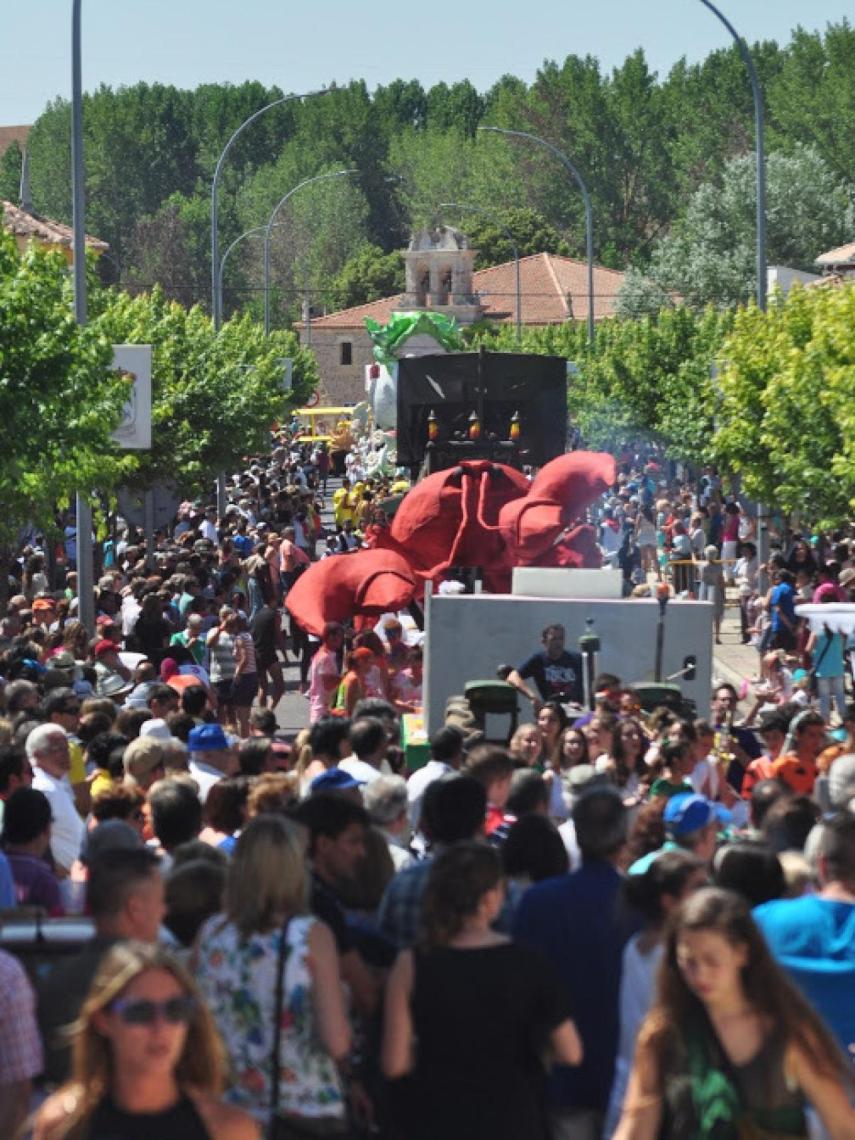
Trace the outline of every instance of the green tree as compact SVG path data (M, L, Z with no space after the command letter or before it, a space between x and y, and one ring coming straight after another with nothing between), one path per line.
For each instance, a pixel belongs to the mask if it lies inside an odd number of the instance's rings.
M127 454L121 466L125 483L142 488L168 477L187 493L203 490L219 471L236 469L244 455L265 450L271 423L282 418L288 405L301 406L318 383L314 357L299 346L293 333L277 332L266 338L258 324L245 316L227 321L216 336L209 318L198 306L187 310L156 288L152 293L133 297L126 294L109 294L102 297L103 309L95 322L100 332L115 343L152 343L153 349L152 450ZM284 358L294 360L293 389L288 397L283 392Z
M0 231L0 503L0 603L5 604L9 561L22 528L31 523L50 529L56 504L67 503L77 491L112 488L120 468L110 434L120 421L127 386L109 369L112 357L110 342L96 324L80 328L74 320L70 281L64 257L32 247L21 257L12 238Z
M799 27L794 31L792 41L783 57L780 70L767 89L773 127L773 139L786 149L799 141L813 145L824 161L839 179L855 185L855 30L847 20L827 25L824 33L811 33Z
M336 308L346 308L366 303L402 292L404 288L404 263L400 250L386 254L378 247L370 244L364 246L346 262L336 277L332 286L333 302Z
M755 173L753 157L747 156L728 161L720 183L704 183L692 196L685 214L657 248L649 272L665 289L679 293L689 304L732 304L747 301L755 289ZM800 145L790 154L770 154L767 165L767 237L768 263L810 270L817 254L850 238L855 221L852 202L852 188L839 180L815 150Z
M17 204L19 199L22 161L22 152L17 140L13 140L0 157L0 198Z
M514 252L510 235L518 250L520 258L544 252L566 256L569 252L567 241L535 211L525 207L515 207L509 209L493 211L488 216L475 210L461 210L455 215L450 211L449 216L454 217L456 225L468 235L471 246L477 250L475 270L513 260Z
M793 289L785 300L777 299L764 314L752 306L737 313L733 330L722 346L715 452L728 467L742 475L747 493L821 526L837 526L851 519L855 506L855 356L855 285L834 289Z

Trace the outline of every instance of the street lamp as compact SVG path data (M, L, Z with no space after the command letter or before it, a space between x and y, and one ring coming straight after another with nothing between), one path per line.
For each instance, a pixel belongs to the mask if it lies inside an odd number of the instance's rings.
M265 228L264 247L264 326L265 337L269 335L270 326L269 284L270 272L270 236L277 214L293 195L310 184L324 180L353 175L361 172L356 168L319 174L303 180L286 193L279 201L271 213Z
M552 143L537 135L527 132L491 126L478 126L477 131L486 131L525 139L542 146L551 152L566 168L578 185L583 197L585 212L588 299L588 318L587 323L589 345L593 345L595 336L594 329L593 249L593 230L592 211L590 195L584 180L576 167L568 157Z
M756 299L759 310L765 311L767 299L766 202L764 117L762 93L752 54L747 44L720 10L709 0L700 1L718 18L734 39L749 75L754 105L755 129L756 176ZM768 535L764 505L757 502L757 552L759 567L765 567L768 556ZM766 589L766 574L762 569L758 575L758 584L761 589Z
M710 0L700 0L721 22L733 38L747 69L751 85L754 105L756 162L756 296L758 308L765 311L767 290L766 242L766 197L764 127L764 114L762 93L753 57L745 41L737 32L732 24Z
M521 289L519 249L509 229L503 225L492 211L477 205L448 202L439 204L439 209L453 209L476 212L480 213L492 220L505 234L513 250L515 262L516 316L516 338L518 347L521 342Z
M284 96L267 104L248 117L233 133L223 148L218 159L212 181L211 192L211 252L212 274L212 313L215 331L219 332L222 316L222 298L218 291L219 267L218 232L218 208L217 191L220 177L225 160L231 148L243 131L268 110L291 101L308 98L328 93L329 89L322 89L308 93Z
M75 320L82 327L87 323L86 269L85 254L85 201L82 114L81 19L81 0L73 0L72 11L72 133L71 137L73 236L73 283ZM76 535L79 619L90 635L94 632L94 574L92 540L92 518L91 505L87 494L78 492L76 496Z

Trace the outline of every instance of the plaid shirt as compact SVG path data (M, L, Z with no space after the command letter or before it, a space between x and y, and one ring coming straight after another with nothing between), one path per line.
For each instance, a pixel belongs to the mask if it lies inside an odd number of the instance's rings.
M398 871L388 885L381 901L378 916L378 922L381 932L399 949L409 949L416 941L421 921L421 902L433 860L429 857Z
M42 1048L35 1016L35 998L24 969L16 958L0 950L0 1096L4 1085L8 1085L32 1078L41 1072L43 1065Z
M398 871L389 883L383 896L378 913L378 923L381 931L399 950L411 948L415 944L420 930L422 898L433 862L432 855ZM519 884L509 880L506 885L506 894L502 909L494 925L495 930L509 934L513 915L524 890ZM432 854L438 853L443 847L438 847Z

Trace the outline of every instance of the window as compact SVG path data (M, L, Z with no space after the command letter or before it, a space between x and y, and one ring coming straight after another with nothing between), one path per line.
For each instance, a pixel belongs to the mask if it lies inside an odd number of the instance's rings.
M339 365L346 366L352 365L353 361L352 356L352 342L348 341L342 341L339 345Z

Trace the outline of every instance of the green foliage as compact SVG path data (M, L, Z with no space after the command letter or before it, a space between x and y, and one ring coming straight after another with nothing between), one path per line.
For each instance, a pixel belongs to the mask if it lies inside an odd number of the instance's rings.
M49 527L56 503L70 500L76 491L112 488L118 473L117 453L109 437L119 422L127 388L109 369L112 357L110 342L98 326L79 327L74 320L70 280L64 257L32 248L20 257L12 238L0 232L0 503L0 546L15 542L21 528L30 522Z
M504 210L490 211L489 216L473 210L459 210L454 223L468 235L471 247L477 250L475 265L476 270L513 260L514 252L512 238L521 258L544 252L565 256L569 254L569 247L560 234L535 211L524 206ZM449 211L449 216L454 216L454 211Z
M721 396L714 447L723 464L743 475L747 492L821 525L838 525L852 517L855 500L855 288L851 284L838 289L793 289L785 300L776 300L765 315L752 307L737 313L733 330L722 347Z
M653 74L641 50L608 73L591 56L545 62L531 85L507 74L483 94L467 80L425 88L416 81L398 79L371 92L358 79L321 96L277 106L251 124L229 153L220 184L220 248L263 220L278 198L304 178L338 167L357 167L360 200L341 198L292 242L282 230L281 265L275 266L285 319L298 315L297 293L311 292L317 305L336 305L332 280L366 244L388 253L404 246L411 228L434 221L439 202L454 200L537 221L513 229L522 250L536 240L581 258L585 247L584 210L579 188L557 159L532 143L477 132L482 124L527 130L557 145L575 163L590 188L594 222L594 255L603 265L649 273L652 258L661 284L696 303L730 304L751 294L753 223L749 170L754 144L752 96L743 61L734 45L691 65L682 60L662 79ZM190 92L154 83L87 94L84 106L89 231L108 241L123 270L122 284L137 288L157 282L181 301L209 304L209 259L205 225L211 176L226 140L250 115L283 95L280 89L249 81L241 85L205 84ZM808 265L839 229L841 197L855 186L855 30L844 20L817 34L796 30L788 46L767 42L751 45L765 97L770 155L770 261ZM58 99L37 119L29 138L34 205L43 214L70 222L69 106ZM226 310L260 312L257 255L249 244L228 271ZM508 244L473 214L465 221L483 260L510 259ZM733 194L723 180L726 163L743 158L744 175L733 175ZM14 198L13 158L7 155L0 181ZM641 291L625 311L639 313L653 304ZM773 185L777 159L781 160L778 191Z
M336 309L356 306L402 292L405 284L404 263L400 250L387 254L378 246L367 244L347 261L335 278L331 291L333 295L332 303Z
M22 152L17 140L13 140L0 157L0 198L18 205L22 165Z
M263 450L271 422L283 417L286 406L302 406L318 381L313 356L299 347L294 333L278 332L265 339L259 326L247 317L228 320L216 337L209 317L197 306L187 310L157 289L147 295L110 294L96 324L101 333L115 343L151 343L153 347L153 443L151 451L128 453L122 463L124 482L141 488L168 477L187 493L202 490L219 471L235 469L243 455ZM294 359L293 391L287 401L283 394L283 358Z
M755 165L753 155L732 159L726 164L720 184L709 182L700 186L691 199L685 214L661 243L653 259L651 274L666 290L676 291L690 304L734 304L748 301L755 289L756 196ZM770 155L767 164L767 262L811 271L816 255L848 240L855 224L851 189L836 177L815 149L799 146L791 154L777 153Z

